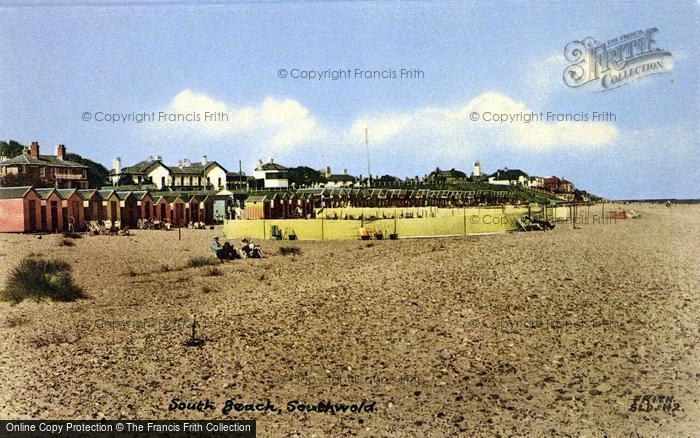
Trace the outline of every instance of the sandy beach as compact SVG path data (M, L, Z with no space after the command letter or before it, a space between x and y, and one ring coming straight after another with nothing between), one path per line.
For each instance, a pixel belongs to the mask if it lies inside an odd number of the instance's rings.
M183 230L181 242L177 232L135 231L131 237L85 236L70 246L58 246L59 236L0 235L0 287L12 267L28 254L69 261L74 281L86 291L88 298L69 303L0 303L0 417L16 419L196 419L229 418L257 419L259 436L631 436L696 436L700 428L700 372L698 351L700 206L634 205L643 218L612 223L558 224L553 231L452 238L388 241L260 242L267 258L229 261L218 267L221 275L209 275L210 267L187 268L188 257L209 255L209 240L221 230ZM364 403L373 409L359 413L287 412L288 401L303 403ZM629 410L636 395L673 395L677 410L644 412ZM227 399L243 403L273 403L281 412L230 412L227 416L220 411ZM169 411L172 399L193 402L209 399L217 408L206 411ZM193 314L198 323L197 336L205 340L201 347L185 347ZM299 247L299 255L279 255L282 246Z

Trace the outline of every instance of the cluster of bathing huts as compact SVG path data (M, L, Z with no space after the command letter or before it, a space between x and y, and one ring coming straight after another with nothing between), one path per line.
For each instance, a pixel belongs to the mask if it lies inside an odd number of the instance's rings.
M292 191L251 194L245 199L244 219L282 219L313 218L319 210L330 208L368 207L373 208L412 207L434 207L453 208L481 205L519 204L520 200L515 191L505 188L501 190L484 189L476 190L393 189L371 188L306 188Z
M136 228L142 220L156 220L177 227L183 227L193 222L202 222L207 225L225 219L288 219L315 218L319 211L332 208L367 207L377 208L392 207L465 207L478 205L517 204L521 201L513 190L445 190L419 189L346 188L306 188L294 190L241 193L234 194L225 190L220 192L184 192L110 189L69 189L22 187L0 187L0 232L53 232L73 228L80 230L85 229L90 222L101 222L119 227Z
M122 228L126 227L135 228L139 225L139 221L156 220L176 226L186 226L191 222L213 223L214 219L213 209L214 201L213 197L207 194L192 194L165 192L86 189L68 189L21 187L2 187L0 191L0 232L52 232L72 229L84 231L89 223L94 222Z

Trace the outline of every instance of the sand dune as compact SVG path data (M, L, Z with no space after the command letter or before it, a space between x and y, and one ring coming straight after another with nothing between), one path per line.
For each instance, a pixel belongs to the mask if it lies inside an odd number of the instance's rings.
M283 413L229 413L228 418L257 418L260 436L353 434L403 436L447 435L630 435L695 436L700 428L698 351L700 207L634 206L643 218L608 224L559 225L554 231L430 240L303 242L262 242L267 259L232 261L220 266L221 276L207 276L207 268L186 268L187 257L208 254L208 242L217 231L184 230L181 242L175 232L135 232L132 237L91 236L76 240L73 247L57 246L58 236L0 235L0 284L4 283L9 269L30 252L71 262L74 279L91 297L74 303L0 303L0 415L4 418L227 418L220 411L227 399L250 403L273 402ZM290 399L315 404L322 400L343 403L375 402L374 412L332 414L284 412ZM670 394L681 408L674 412L629 412L635 395ZM212 400L218 409L204 412L168 411L173 398L187 401ZM197 348L184 347L193 313L205 344ZM299 256L278 256L279 246L299 246Z

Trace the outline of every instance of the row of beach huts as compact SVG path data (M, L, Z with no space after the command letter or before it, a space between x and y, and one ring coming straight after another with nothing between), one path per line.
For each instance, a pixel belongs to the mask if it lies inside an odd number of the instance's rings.
M73 229L82 230L91 222L101 222L121 228L136 228L142 220L156 220L181 228L193 222L202 222L207 225L227 219L291 219L314 218L325 209L357 207L383 208L416 207L460 208L470 206L520 204L515 192L507 189L493 190L442 190L420 189L346 188L308 188L292 190L240 193L235 194L227 190L216 192L185 192L113 189L72 189L17 187L0 187L0 232L52 232Z
M50 232L63 231L71 229L84 230L90 222L106 223L119 227L137 228L139 221L156 219L163 223L170 223L173 227L186 226L191 222L202 222L208 225L214 223L214 196L204 193L185 193L119 190L76 189L36 188L26 187L0 187L0 232Z
M520 203L517 194L507 188L500 188L496 190L479 189L471 190L396 189L377 188L304 188L293 191L285 191L262 193L251 193L245 200L245 208L242 219L285 219L314 218L318 212L328 208L367 207L372 208L427 207L455 208L468 206L513 204Z

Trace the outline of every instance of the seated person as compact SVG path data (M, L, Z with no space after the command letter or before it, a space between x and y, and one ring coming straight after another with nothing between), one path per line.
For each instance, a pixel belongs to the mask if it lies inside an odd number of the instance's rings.
M224 255L226 259L232 260L241 258L241 257L235 249L230 243L226 242L225 242L223 246Z
M217 259L222 260L226 258L225 250L223 246L219 244L219 239L218 237L214 237L211 242L210 245L210 249Z
M241 246L241 251L244 256L248 258L262 258L263 256L261 249L257 246L250 242L246 239L242 239L241 242L242 248Z

